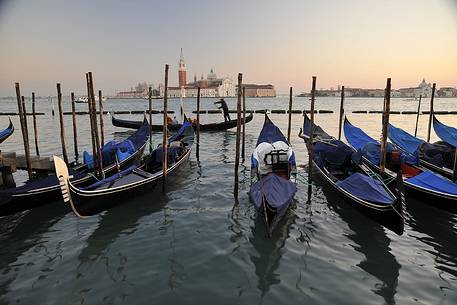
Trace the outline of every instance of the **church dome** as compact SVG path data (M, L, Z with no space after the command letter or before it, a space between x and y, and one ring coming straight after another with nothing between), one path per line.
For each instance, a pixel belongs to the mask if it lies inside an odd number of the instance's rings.
M207 79L211 81L211 80L215 80L217 79L217 75L214 73L213 69L211 69L209 74L207 75Z

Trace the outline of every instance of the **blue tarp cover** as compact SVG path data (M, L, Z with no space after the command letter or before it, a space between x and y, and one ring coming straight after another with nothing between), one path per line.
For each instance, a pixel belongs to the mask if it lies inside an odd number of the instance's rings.
M433 126L435 131L439 138L455 147L457 147L457 129L453 127L445 125L440 122L435 118L434 117Z
M368 135L361 129L353 125L347 120L346 120L344 124L344 130L345 136L350 145L362 153L363 156L367 159L373 164L378 165L380 164L381 156L380 152L381 150L380 143ZM401 153L400 158L400 163L407 163L412 165L416 165L419 161L416 155L410 155L406 153ZM387 152L389 153L395 150L395 148L391 143L387 143Z
M118 161L122 161L132 154L136 152L146 141L148 136L149 126L145 119L142 126L130 136L125 140L119 143L112 141L107 142L102 148L103 166L107 166L115 162L114 153L117 152ZM89 169L93 169L94 165L94 159L92 155L86 151L83 151L83 162L87 165Z
M271 173L253 184L252 185L250 191L250 195L251 199L257 208L260 208L262 203L262 196L265 197L270 206L274 207L280 210L287 206L294 196L297 190L295 183L278 176L275 174Z
M328 143L322 142L316 142L314 145L314 159L319 167L325 166L331 169L337 168L344 165L353 157L354 151L349 146L342 142L337 140L333 140Z
M384 188L380 181L367 176L360 173L354 173L343 180L336 182L338 186L355 196L361 199L368 201L372 203L389 205L393 203L395 199L390 196Z
M138 167L136 165L132 165L126 169L109 177L105 179L100 180L86 187L82 187L79 189L84 190L94 190L100 186L110 183L116 180L121 177L126 175L130 173Z
M388 136L391 141L398 146L407 152L413 155L417 155L417 150L425 141L422 140L415 137L401 129L394 126L388 123Z
M288 144L290 144L289 143L278 127L274 125L270 119L266 115L264 124L259 136L258 139L256 146L260 145L259 144L264 142L269 143L273 143L278 141L282 141Z
M422 187L428 189L444 193L449 194L457 195L457 184L448 179L429 171L425 171L420 174L406 180L406 181L411 183Z
M344 133L347 140L349 144L357 150L364 148L366 144L371 143L378 144L378 141L374 139L368 135L361 129L351 124L350 123L349 121L345 120L344 125Z
M192 127L192 124L186 120L184 122L176 134L175 134L169 139L169 143L174 142L172 141L180 140L184 134L187 128Z
M314 131L314 137L320 137L321 139L325 139L329 140L334 138L328 134L319 126L315 124L314 123L314 128L313 133ZM311 129L311 122L307 115L305 113L304 118L303 129L303 133L308 136L310 135Z

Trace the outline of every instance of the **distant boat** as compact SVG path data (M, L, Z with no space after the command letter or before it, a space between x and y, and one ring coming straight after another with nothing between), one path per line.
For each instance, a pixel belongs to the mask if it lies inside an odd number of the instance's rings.
M82 96L75 100L76 103L87 103L88 101L88 97L86 96ZM106 101L106 98L104 97L102 97L102 101ZM97 101L99 100L98 96L96 96L95 99Z

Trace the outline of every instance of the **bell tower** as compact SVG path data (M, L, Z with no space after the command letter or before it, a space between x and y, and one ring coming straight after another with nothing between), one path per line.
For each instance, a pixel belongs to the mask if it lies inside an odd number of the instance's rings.
M184 59L182 47L181 50L179 64L179 68L178 75L179 83L179 87L183 87L187 84L186 75L186 67Z

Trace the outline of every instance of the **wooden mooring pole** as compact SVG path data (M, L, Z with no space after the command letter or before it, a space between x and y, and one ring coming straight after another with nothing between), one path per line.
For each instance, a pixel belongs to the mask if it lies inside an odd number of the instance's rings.
M245 88L243 85L243 92L242 90L243 95L242 100L243 121L242 130L242 146L241 151L242 159L242 163L244 163L245 159L245 138L246 122L246 101L245 92Z
M75 97L73 92L71 92L71 101L72 115L73 135L74 149L75 157L75 161L78 162L79 156L78 149L77 130L76 118L75 109Z
M290 87L289 94L289 102L288 119L288 124L287 135L287 139L290 145L291 129L292 112L293 94L293 89L294 88Z
M345 88L346 87L342 86L341 91L341 97L339 115L339 121L338 140L340 140L341 142L342 129L344 113L344 106Z
M152 89L151 85L148 89L148 93L149 111L149 153L153 152L152 151Z
M58 106L59 112L60 130L60 134L62 150L63 157L66 164L68 164L68 159L66 147L65 138L65 129L63 117L62 100L61 88L61 84L57 82L57 90Z
M94 89L92 72L89 72L89 80L90 94L91 98L89 100L92 104L92 113L94 129L95 143L96 144L98 167L99 171L99 175L102 179L103 177L103 160L98 129L97 117L96 114L97 110L95 97L95 93Z
M167 139L168 141L167 132L167 113L168 91L168 78L169 66L167 63L165 66L165 84L163 102L164 102L163 107L163 129L162 150L163 148L162 157L162 161L163 183L163 191L167 190L166 189L167 170L168 160L168 154Z
M87 89L88 103L89 118L91 135L92 151L93 161L94 171L95 173L95 162L97 154L97 152L95 140L94 126L93 121L92 108L90 88L89 73L86 73L86 83Z
M242 73L238 73L238 79L237 102L237 119L236 142L235 162L235 166L234 189L234 195L236 199L238 197L239 179L238 174L239 170L240 156L240 143L241 121L241 111L242 89Z
M430 103L430 110L428 127L427 138L427 142L430 142L431 132L432 122L434 114L434 99L436 87L436 83L433 83L432 87L432 91Z
M16 94L17 98L19 116L21 127L21 131L22 135L25 154L26 159L27 169L29 180L33 179L32 178L32 173L30 157L30 153L26 123L27 122L23 119L26 115L25 110L23 107L22 99L20 91L20 87L19 83L15 83Z
M104 129L103 110L103 98L102 91L100 90L98 91L99 101L99 109L100 127L100 135L101 147L103 147L105 142L104 139Z
M415 130L414 134L415 138L417 136L418 122L419 118L420 110L422 95L420 95L419 99L417 112L416 119Z
M38 143L37 130L36 114L35 101L35 94L36 93L32 92L32 109L33 119L34 137L36 153L37 156L40 156L39 151Z
M312 173L313 155L314 151L313 147L314 133L314 113L315 103L316 81L316 76L312 76L312 80L311 99L310 116L311 125L308 146L309 159L308 168L308 198L309 200L311 196L312 186Z
M199 160L199 156L200 140L200 94L201 94L200 90L201 90L200 86L198 86L197 91L197 130L196 135L197 139L196 148L196 156L197 160Z
M387 140L388 127L390 111L390 107L391 87L391 78L387 78L387 83L385 91L384 105L382 121L382 130L381 149L380 172L384 174L386 163Z

